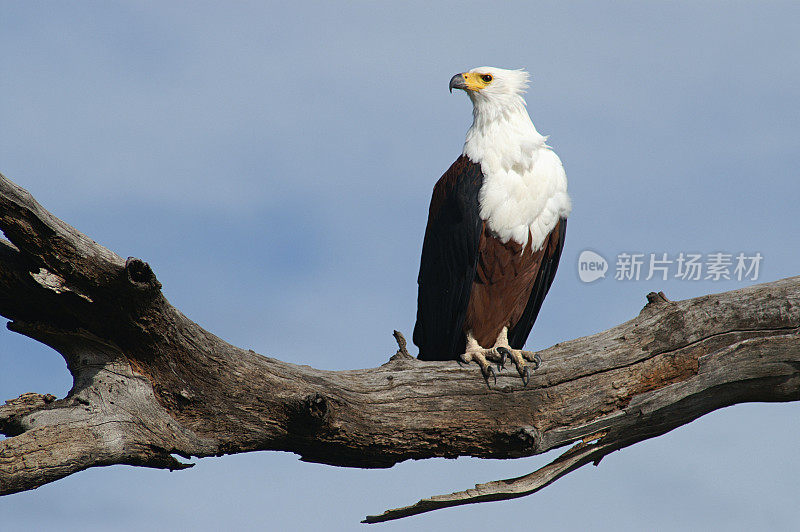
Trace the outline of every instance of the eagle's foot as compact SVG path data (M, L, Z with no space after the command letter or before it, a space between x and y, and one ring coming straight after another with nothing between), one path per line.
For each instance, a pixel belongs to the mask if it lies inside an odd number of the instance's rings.
M530 378L530 372L538 369L541 363L541 359L539 355L533 352L516 349L511 348L508 342L507 335L507 330L505 327L501 332L493 349L499 353L503 360L510 358L513 362L523 382L524 386L528 385ZM530 367L526 364L526 360L532 363Z
M486 349L478 347L468 346L466 352L460 356L461 360L466 363L474 361L478 364L484 377L488 384L490 376L496 385L497 377L493 367L491 366L490 361L497 362L499 366L504 361L505 357L499 353L496 349Z
M528 385L530 378L530 371L538 369L541 363L541 359L538 354L532 352L519 350L503 346L498 346L496 349L512 360L516 368L522 379L524 386ZM530 366L525 362L526 360L532 362Z

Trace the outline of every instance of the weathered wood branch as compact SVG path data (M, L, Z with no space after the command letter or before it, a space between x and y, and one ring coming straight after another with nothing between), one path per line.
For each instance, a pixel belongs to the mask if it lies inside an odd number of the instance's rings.
M489 388L476 370L450 362L420 362L401 350L387 364L371 369L332 372L286 363L232 346L196 325L168 303L150 266L138 259L122 259L47 212L28 193L0 175L0 228L10 242L0 240L0 314L10 320L8 328L51 346L64 356L75 383L65 399L29 393L0 406L0 432L10 437L0 442L0 495L29 490L92 466L119 464L175 469L187 467L172 456L201 457L259 450L283 450L299 454L303 460L352 467L389 467L402 460L465 455L496 458L529 456L570 444L577 444L551 464L527 476L488 484L368 518L368 522L387 520L447 506L522 496L533 492L573 470L626 446L664 433L715 409L746 401L800 401L800 277L679 302L654 294L637 318L598 334L558 344L540 353L544 363L525 388L514 371L503 371Z

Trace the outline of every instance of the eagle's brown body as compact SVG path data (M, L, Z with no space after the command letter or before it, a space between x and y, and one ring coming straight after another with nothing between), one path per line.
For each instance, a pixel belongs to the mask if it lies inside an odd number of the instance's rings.
M522 245L512 240L505 243L492 235L484 223L479 246L476 274L472 286L463 329L471 332L480 345L492 345L504 325L512 331L519 325L528 330L523 337L527 337L537 315L530 315L523 318L527 306L530 301L540 302L545 296L534 290L542 265L556 261L561 249L561 234L565 232L566 220L562 220L550 234L544 246L536 252L523 252ZM511 341L512 347L521 348L525 340L521 337L516 346ZM543 287L546 292L552 279L547 279Z

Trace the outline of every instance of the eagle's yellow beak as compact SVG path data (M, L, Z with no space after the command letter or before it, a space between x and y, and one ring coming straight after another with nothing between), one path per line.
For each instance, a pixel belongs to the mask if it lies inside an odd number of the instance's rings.
M451 93L454 88L459 89L473 91L478 91L486 87L492 80L491 76L483 75L472 72L467 72L454 75L451 79L449 85L449 89Z

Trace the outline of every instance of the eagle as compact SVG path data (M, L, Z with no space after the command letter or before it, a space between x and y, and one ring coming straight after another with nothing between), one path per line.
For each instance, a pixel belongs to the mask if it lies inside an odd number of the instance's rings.
M488 384L490 375L496 379L491 361L502 367L511 358L525 386L530 378L529 361L534 371L541 364L538 355L522 350L554 278L565 241L566 223L571 207L565 172L559 158L546 143L547 138L538 133L528 114L523 96L530 76L523 70L510 70L491 67L480 67L452 76L448 88L465 90L473 105L473 122L467 133L462 153L434 186L423 243L418 281L418 305L413 337L421 360L453 360L477 363Z

